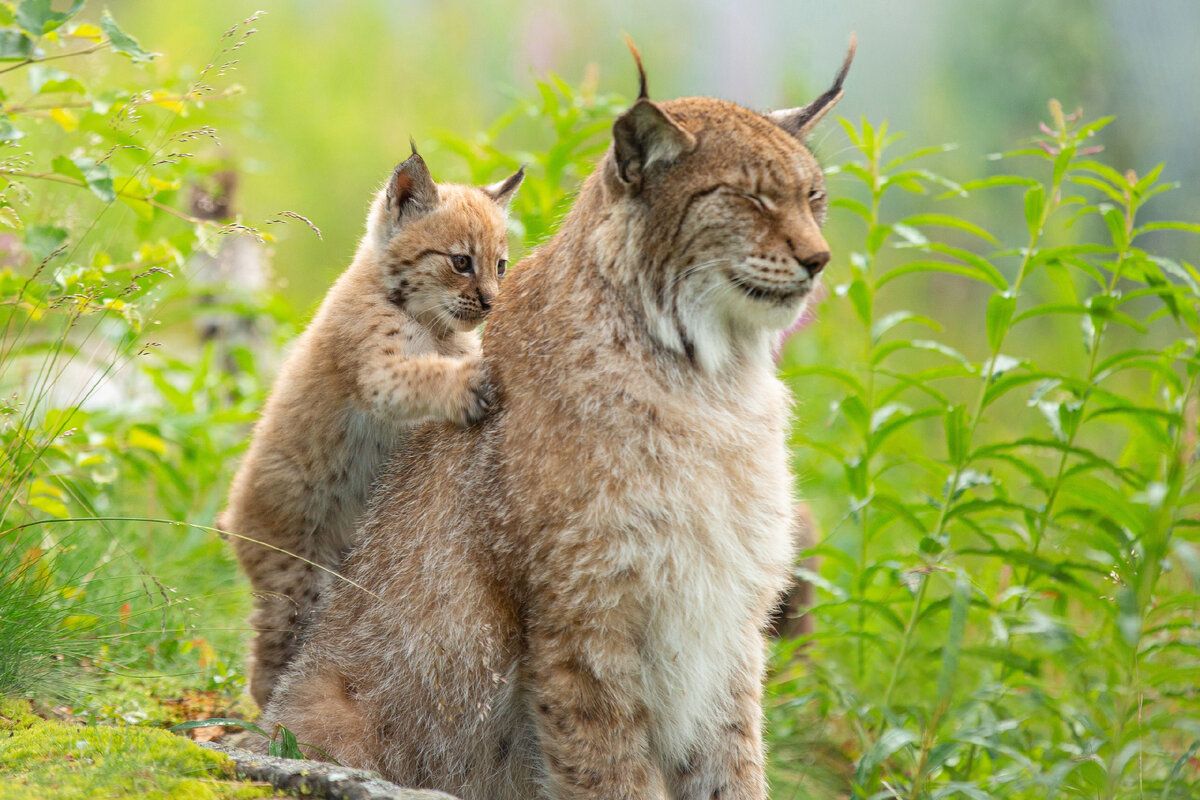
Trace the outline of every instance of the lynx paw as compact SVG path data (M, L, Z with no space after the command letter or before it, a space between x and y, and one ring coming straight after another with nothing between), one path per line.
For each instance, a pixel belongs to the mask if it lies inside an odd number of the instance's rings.
M471 362L463 366L463 378L462 389L449 417L451 422L463 428L480 422L492 409L491 388L487 381L486 373L477 362Z

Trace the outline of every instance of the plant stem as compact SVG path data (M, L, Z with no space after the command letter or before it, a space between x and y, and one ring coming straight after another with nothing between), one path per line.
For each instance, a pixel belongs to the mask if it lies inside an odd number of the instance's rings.
M201 219L177 210L155 199L154 195L144 195L117 189L115 193L118 197L145 202L154 207L192 224L201 225L219 230L226 227L214 221ZM75 178L54 173L36 173L12 169L0 168L0 175L7 175L20 178L52 181L87 189L88 184Z
M105 41L89 47L74 51L36 58L31 57L6 67L0 69L0 75L36 63L42 63L60 59L73 57L92 53L110 46L111 42Z
M879 215L882 196L879 167L882 154L882 145L876 137L874 147L869 155L872 199L868 232L879 224ZM875 345L869 320L867 324L864 363L872 365L867 374L865 406L869 415L873 414L875 381L874 354ZM865 616L866 585L860 587L857 620L857 676L862 679L865 667ZM869 518L870 502L864 502L860 510L861 530L859 561L860 578L867 568L868 547L870 535ZM862 452L866 497L870 497L872 493L870 430ZM874 318L874 300L875 288L871 279L874 269L875 255L868 252L863 277L871 303L871 318Z

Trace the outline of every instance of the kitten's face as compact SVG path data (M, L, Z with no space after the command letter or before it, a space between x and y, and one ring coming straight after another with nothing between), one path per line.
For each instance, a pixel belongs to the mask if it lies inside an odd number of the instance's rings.
M497 184L484 187L434 183L421 157L415 153L398 167L376 201L368 227L368 236L379 252L383 284L388 300L437 332L468 331L478 326L493 306L508 265L506 207L523 179L523 170Z
M492 308L507 268L508 250L505 217L502 208L483 191L475 187L445 184L439 187L439 202L436 208L403 224L387 245L382 265L389 300L433 329L465 331L477 327Z

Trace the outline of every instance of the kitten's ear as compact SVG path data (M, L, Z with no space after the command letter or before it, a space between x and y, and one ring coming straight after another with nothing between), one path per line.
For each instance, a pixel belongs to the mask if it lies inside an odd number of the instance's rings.
M667 112L648 98L645 73L639 53L627 36L627 43L635 60L639 75L639 96L634 105L620 116L613 125L613 138L617 177L621 183L634 192L639 191L646 170L656 163L670 163L691 151L696 145L695 136L684 128Z
M522 165L518 171L502 181L481 187L483 191L505 210L507 210L513 197L525 177L525 165Z
M806 139L819 121L833 108L843 95L842 87L856 51L856 35L852 32L847 54L832 86L812 102L805 106L789 109L778 110L767 114L768 118L799 139Z
M393 220L397 220L410 215L425 213L436 207L439 201L438 188L433 180L423 159L417 152L414 145L412 155L396 167L387 186L387 207Z

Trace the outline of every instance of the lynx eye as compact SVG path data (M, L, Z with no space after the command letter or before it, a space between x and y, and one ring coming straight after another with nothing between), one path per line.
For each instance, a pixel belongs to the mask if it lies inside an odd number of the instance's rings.
M739 196L752 202L760 212L769 213L771 209L767 201L761 196L753 193L741 192Z
M471 274L473 270L473 263L471 257L466 255L456 254L450 257L454 270L459 273L464 274Z
M497 263L497 275L502 277L505 273L508 265L508 259L500 259Z
M810 203L817 203L825 200L826 194L823 188L814 188L809 191L808 198Z

